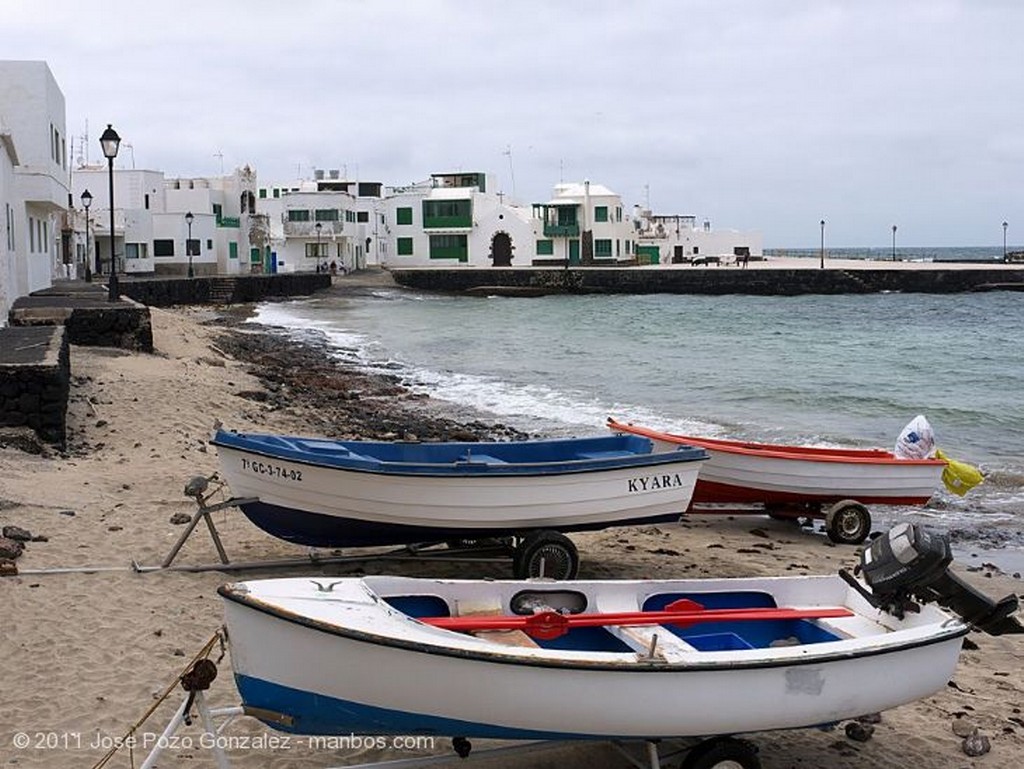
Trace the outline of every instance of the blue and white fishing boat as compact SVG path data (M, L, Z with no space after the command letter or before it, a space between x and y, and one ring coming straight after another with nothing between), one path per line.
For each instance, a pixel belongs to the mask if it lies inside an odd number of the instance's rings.
M650 439L625 435L512 442L449 442L429 443L350 441L230 432L219 429L212 442L218 449L221 470L246 517L276 538L315 547L352 547L532 536L537 550L552 544L559 532L602 529L610 526L675 520L688 508L700 466L708 457L704 450L680 445L670 452L655 452ZM519 560L536 554L516 553ZM522 576L536 573L524 567Z
M873 542L861 560L865 583L851 575L651 581L469 581L373 576L335 580L295 578L235 583L221 587L235 679L247 711L276 728L302 734L405 734L524 739L647 739L723 735L825 724L912 702L942 689L955 671L962 639L972 625L924 599L945 602L991 633L1020 632L1015 595L996 604L970 590L944 570L951 558L948 542L905 524Z

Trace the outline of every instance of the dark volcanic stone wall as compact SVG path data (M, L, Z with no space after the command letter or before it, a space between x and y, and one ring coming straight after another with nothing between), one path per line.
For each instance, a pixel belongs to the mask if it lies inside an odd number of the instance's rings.
M145 305L160 307L179 305L251 303L271 297L306 296L332 285L331 276L325 273L288 273L288 274L182 278L123 281L120 285L121 293Z
M720 295L728 294L773 295L873 293L886 291L952 293L983 289L996 285L1024 284L1024 270L988 269L850 269L741 269L721 267L682 269L589 268L469 269L392 269L392 275L397 283L415 289L454 292L492 289L535 290L553 293L618 293L629 294L662 293Z
M70 361L68 335L62 326L35 326L0 329L0 427L29 427L44 441L64 446L66 439L66 416L70 382Z

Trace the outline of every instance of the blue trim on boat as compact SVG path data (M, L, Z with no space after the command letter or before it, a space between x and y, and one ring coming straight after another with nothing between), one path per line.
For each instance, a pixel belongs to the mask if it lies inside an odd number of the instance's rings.
M303 546L332 548L395 545L510 536L525 533L521 530L497 527L450 528L373 523L366 520L332 516L256 501L238 506L252 523L274 537ZM556 530L563 532L601 530L617 526L676 522L680 519L681 511L644 518L630 517L619 520L575 525L559 523Z
M394 475L440 476L515 475L545 475L590 472L626 467L645 467L705 460L709 457L704 449L681 445L674 451L655 453L650 439L625 434L583 438L505 442L441 442L433 443L346 441L264 434L231 433L220 428L212 440L213 445L253 454L322 467Z
M422 735L508 739L542 739L546 740L591 739L608 739L616 736L509 728L483 722L475 722L377 707L284 686L254 677L236 674L235 681L244 706L267 710L292 717L292 726L286 726L269 720L264 723L278 730L296 734L335 735Z

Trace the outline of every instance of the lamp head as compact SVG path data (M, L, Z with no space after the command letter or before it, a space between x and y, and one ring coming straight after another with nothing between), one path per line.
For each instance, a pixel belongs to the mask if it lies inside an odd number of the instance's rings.
M99 140L101 145L104 156L109 159L114 159L117 155L121 138L109 123L107 127L101 135Z
M185 218L187 224L191 225L194 220L194 216L191 211L190 211L186 213Z
M87 210L89 209L93 198L92 194L86 189L81 195L81 200L83 207Z
M322 227L322 223L320 222L316 222L315 227L315 228L318 233L321 231Z

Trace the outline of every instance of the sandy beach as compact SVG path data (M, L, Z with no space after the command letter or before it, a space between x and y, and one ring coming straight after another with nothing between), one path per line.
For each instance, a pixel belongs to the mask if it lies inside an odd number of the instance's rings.
M217 587L232 577L221 572L132 572L130 562L158 565L182 531L171 516L194 513L195 504L182 493L187 479L217 470L215 450L207 445L216 420L231 428L354 437L498 437L516 434L506 426L452 416L458 412L407 395L398 384L343 372L307 351L299 367L282 344L265 344L267 335L221 323L212 309L152 310L155 354L73 347L68 452L37 455L0 448L0 525L16 525L47 541L30 541L18 562L19 576L0 577L3 703L0 709L0 767L93 767L148 709L222 623ZM883 713L872 738L860 743L847 737L842 727L754 735L765 769L808 768L975 767L1017 769L1024 764L1024 640L971 633L953 682L934 697ZM617 529L574 536L582 556L581 578L627 578L832 573L857 561L855 548L830 546L822 533L764 517L689 517L680 524ZM243 717L223 733L237 739L229 753L235 767L327 767L422 754L424 750L318 749L299 737L273 747L265 744L272 731ZM307 551L267 537L235 510L215 514L228 554L239 561L302 556ZM618 767L626 764L608 745L588 743L512 759L483 761L482 766ZM292 575L398 571L413 576L465 576L467 567L442 563L370 564L308 568ZM106 766L137 766L182 699L178 687L138 730L133 765L128 748L122 749ZM214 767L195 725L160 760L159 767ZM1021 581L988 569L965 575L993 596L1024 591ZM179 556L179 563L212 563L218 558L209 537L200 527ZM989 739L992 750L978 759L964 755L957 718ZM215 707L237 703L226 657L209 695ZM507 577L507 565L477 567L476 576ZM105 567L92 573L39 573L48 570L84 566ZM271 575L249 571L243 578ZM902 671L892 670L894 687ZM436 753L448 746L439 738Z

